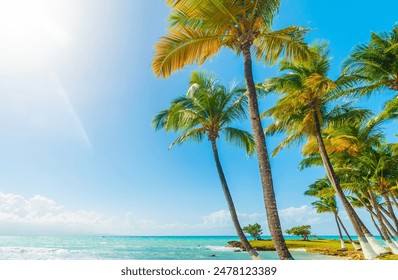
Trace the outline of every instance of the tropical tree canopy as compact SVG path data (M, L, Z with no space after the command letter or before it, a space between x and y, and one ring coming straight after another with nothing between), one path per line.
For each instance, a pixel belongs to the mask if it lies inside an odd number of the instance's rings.
M165 2L171 7L172 11L169 17L170 26L168 30L168 34L162 37L155 47L155 55L152 66L156 76L167 77L173 72L193 63L202 63L219 52L222 47L226 47L239 54L243 48L254 46L254 52L258 61L274 64L282 53L289 57L307 60L309 56L308 48L302 39L308 30L297 26L292 26L276 31L272 31L272 22L280 7L280 0L250 1L242 0L238 1L234 0L169 0Z
M223 47L227 47L237 54L243 54L244 74L246 85L251 124L258 157L259 169L268 224L277 253L281 259L293 259L286 245L281 228L276 202L269 158L258 109L257 93L252 72L252 50L258 60L271 64L275 63L282 53L288 58L308 60L311 54L302 39L308 30L293 25L277 31L272 30L273 17L279 12L280 0L249 1L245 0L167 0L172 12L169 17L170 26L166 35L162 37L156 45L152 67L156 76L167 77L173 72L193 63L201 64L209 58L213 57Z
M377 91L382 91L389 90L398 91L398 26L395 26L390 33L387 32L371 33L371 39L369 43L357 45L349 57L343 64L343 73L356 77L358 81L363 83L361 87L353 88L356 92L362 95L368 94Z
M308 238L311 234L311 226L309 225L303 225L301 226L297 226L290 229L285 230L285 234L286 233L290 235L302 236L303 240L307 241L310 239Z
M254 225L250 224L244 227L243 226L243 231L251 235L254 239L255 240L261 240L262 229L260 224L256 223Z
M340 105L330 108L330 104L339 97L336 90L350 85L351 81L343 77L334 81L326 77L330 66L330 62L328 46L326 42L319 42L310 46L311 51L316 54L316 58L312 59L310 63L296 62L291 62L283 59L280 63L279 69L283 74L279 77L267 79L262 86L265 92L274 92L282 95L274 107L263 113L262 117L268 116L273 118L274 122L265 129L268 135L285 132L287 136L276 148L273 153L274 155L283 148L290 145L295 144L306 139L315 143L315 137L317 133L317 129L323 129L330 123L338 123L345 120L360 116L366 117L369 111L363 110L356 110L348 104Z
M248 154L254 153L255 147L252 135L247 131L231 126L231 123L246 118L247 106L247 99L244 94L245 90L240 87L233 87L229 89L219 83L212 74L208 75L203 72L193 72L190 81L190 87L186 95L177 98L172 101L169 108L158 113L153 120L153 124L156 129L163 129L170 131L182 132L171 145L170 148L177 144L180 144L188 140L199 142L206 138L211 141L218 139L222 133L227 142L244 148Z
M371 39L369 43L357 45L349 57L343 64L343 74L352 77L359 85L347 91L347 93L361 95L368 95L373 93L390 92L394 92L394 96L385 105L385 109L379 116L386 119L398 117L398 26L395 26L391 32L387 32L371 33Z

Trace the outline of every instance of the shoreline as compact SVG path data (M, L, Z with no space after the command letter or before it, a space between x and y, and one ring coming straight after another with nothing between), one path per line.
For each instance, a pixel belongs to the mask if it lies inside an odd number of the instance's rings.
M344 260L364 260L364 256L362 251L356 251L350 242L345 240L345 245L348 250L341 250L341 245L340 240L313 239L308 241L298 240L286 240L287 246L290 251L300 252L304 252L312 254L332 256ZM249 241L253 248L259 252L264 251L275 251L275 248L272 242L269 238L268 240L253 240ZM376 259L383 260L398 260L398 255L390 254L391 255L381 256ZM237 248L244 249L239 241L230 241L227 246Z

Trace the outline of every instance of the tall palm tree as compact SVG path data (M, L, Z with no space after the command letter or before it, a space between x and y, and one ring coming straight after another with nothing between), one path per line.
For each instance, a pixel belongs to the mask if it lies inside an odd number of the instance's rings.
M395 26L390 33L386 32L371 33L371 39L369 43L357 45L349 57L343 64L343 74L352 76L360 85L349 91L361 95L368 95L373 93L390 91L394 92L394 97L386 104L384 112L380 116L384 118L396 118L398 115L398 26Z
M235 229L242 243L246 250L253 259L260 259L259 255L252 247L246 238L242 230L223 170L220 160L217 147L217 141L222 134L228 142L245 148L248 154L254 153L255 149L254 142L251 134L243 130L230 126L232 122L240 120L246 117L247 100L244 94L244 90L237 88L230 90L217 82L212 75L208 75L204 73L193 72L190 81L190 88L185 96L179 97L172 102L169 108L158 113L153 120L153 124L156 129L161 129L170 130L183 133L171 144L170 148L176 144L180 144L188 140L199 142L207 137L211 145L218 173L221 183Z
M163 36L155 46L155 53L152 67L156 76L167 77L173 72L193 63L201 64L219 52L222 47L228 48L237 54L243 55L244 75L246 85L250 118L257 153L269 229L278 254L281 259L293 259L286 245L281 228L275 197L270 164L262 125L259 113L257 95L252 70L252 51L258 61L274 64L283 52L287 58L307 60L311 55L303 39L308 30L293 25L277 31L272 30L273 19L279 10L281 0L255 0L251 1L241 0L166 0L167 4L171 7L170 24L167 35Z
M325 146L325 142L322 135L322 131L329 123L338 123L345 119L356 118L364 112L345 106L337 106L330 110L330 102L336 99L335 90L342 88L348 83L345 77L334 81L326 77L330 66L330 60L328 56L328 48L326 43L318 43L311 46L312 51L317 54L316 58L312 59L309 65L298 62L281 61L280 66L280 70L286 72L280 77L270 79L263 84L266 91L271 91L282 94L282 98L277 101L276 106L265 112L264 116L270 116L276 121L268 127L266 131L270 134L285 132L287 136L275 149L274 154L284 147L305 139L315 139L324 168L325 167L327 176L337 196L341 202L350 219L363 249L366 258L371 259L376 257L378 253L373 250L368 239L373 237L364 232L359 217L349 202L344 193ZM383 248L380 248L380 253L384 253ZM378 246L375 242L374 246Z

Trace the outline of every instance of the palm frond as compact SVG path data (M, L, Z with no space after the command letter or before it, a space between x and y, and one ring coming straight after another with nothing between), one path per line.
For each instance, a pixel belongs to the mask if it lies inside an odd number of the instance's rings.
M170 28L168 34L162 37L156 45L152 68L156 76L167 77L173 72L181 69L185 66L195 63L201 64L207 59L213 56L218 52L222 45L222 41L225 39L225 35L217 35L201 29L193 29L185 27L177 28Z
M258 36L253 43L256 48L255 53L257 60L262 61L267 64L273 65L279 58L283 53L286 58L295 60L308 61L313 55L309 49L307 44L303 40L304 36L310 31L307 29L295 26L291 26L280 30L269 32L265 32Z
M225 127L223 130L227 142L236 146L241 147L245 149L248 155L252 155L255 151L255 146L253 137L249 132L236 128L229 127Z

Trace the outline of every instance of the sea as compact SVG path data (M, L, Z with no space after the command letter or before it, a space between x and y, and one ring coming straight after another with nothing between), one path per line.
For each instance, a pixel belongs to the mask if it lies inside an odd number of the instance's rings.
M239 240L237 237L231 236L79 236L0 236L0 260L250 260L249 255L245 252L236 252L236 248L232 248L226 247L228 241ZM323 260L340 259L337 257L313 254L302 251L291 251L294 258L298 260ZM263 259L275 260L279 259L276 252L259 252ZM319 236L316 238L335 239L339 238L335 236ZM293 237L287 237L287 239L296 239ZM271 237L262 237L266 239Z

